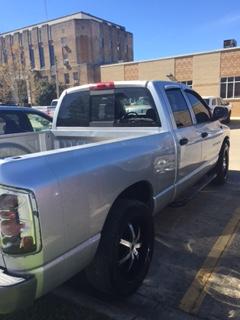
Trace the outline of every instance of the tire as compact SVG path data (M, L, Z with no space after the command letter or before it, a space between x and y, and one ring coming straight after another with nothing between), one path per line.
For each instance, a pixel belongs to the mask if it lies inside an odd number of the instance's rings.
M112 297L125 297L135 292L142 283L148 271L152 257L154 239L153 218L150 209L144 204L138 201L123 199L117 201L113 207L107 219L102 232L102 235L98 249L93 262L85 271L86 277L91 286L99 291L104 293Z
M229 147L228 143L224 143L221 150L219 157L218 162L216 166L216 173L217 175L215 179L214 180L215 184L219 185L223 185L227 180L228 178L229 160Z

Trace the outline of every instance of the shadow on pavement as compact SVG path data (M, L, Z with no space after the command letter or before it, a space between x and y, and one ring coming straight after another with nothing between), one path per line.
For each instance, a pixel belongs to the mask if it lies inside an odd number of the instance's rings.
M49 294L44 297L36 301L33 306L25 310L17 312L11 315L4 316L0 316L0 320L75 320L79 319L96 320L108 320L109 318L100 314L93 310L89 310L88 308L83 307L79 308L79 307L66 300L56 296L53 294Z

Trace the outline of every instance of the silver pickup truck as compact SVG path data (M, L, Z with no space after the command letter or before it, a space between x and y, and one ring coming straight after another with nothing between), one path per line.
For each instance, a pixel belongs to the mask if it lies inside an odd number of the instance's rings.
M207 105L196 92L179 83L155 81L132 81L86 85L65 90L60 98L55 112L52 131L14 134L0 136L0 313L10 313L29 304L82 270L90 284L98 290L119 297L131 294L138 288L146 276L152 256L154 235L153 222L153 215L167 205L177 199L199 181L206 178L220 184L226 181L228 173L229 141L229 128L219 122L227 116L227 110L216 107L212 116Z

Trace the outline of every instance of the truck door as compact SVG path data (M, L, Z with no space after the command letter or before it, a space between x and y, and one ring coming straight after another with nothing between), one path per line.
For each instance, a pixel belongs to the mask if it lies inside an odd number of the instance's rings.
M193 120L193 116L190 111L188 105L182 92L180 87L171 87L165 89L167 97L168 102L170 106L173 129L177 145L178 155L178 167L176 179L176 193L179 193L188 186L192 184L196 181L198 177L199 169L202 164L202 151L201 149L202 139L197 131Z
M195 117L196 126L197 133L202 142L202 156L203 170L207 171L212 164L216 162L221 147L222 139L222 134L223 130L219 121L212 121L211 118L210 112L207 106L204 102L202 98L195 92L191 90L186 89L185 93L188 99L192 109Z

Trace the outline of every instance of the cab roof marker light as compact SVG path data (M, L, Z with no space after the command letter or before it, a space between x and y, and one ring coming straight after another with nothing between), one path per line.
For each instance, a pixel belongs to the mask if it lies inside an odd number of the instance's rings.
M94 91L95 90L107 90L114 89L115 87L115 86L114 82L102 82L98 83L95 84L91 85L90 85L89 89Z

